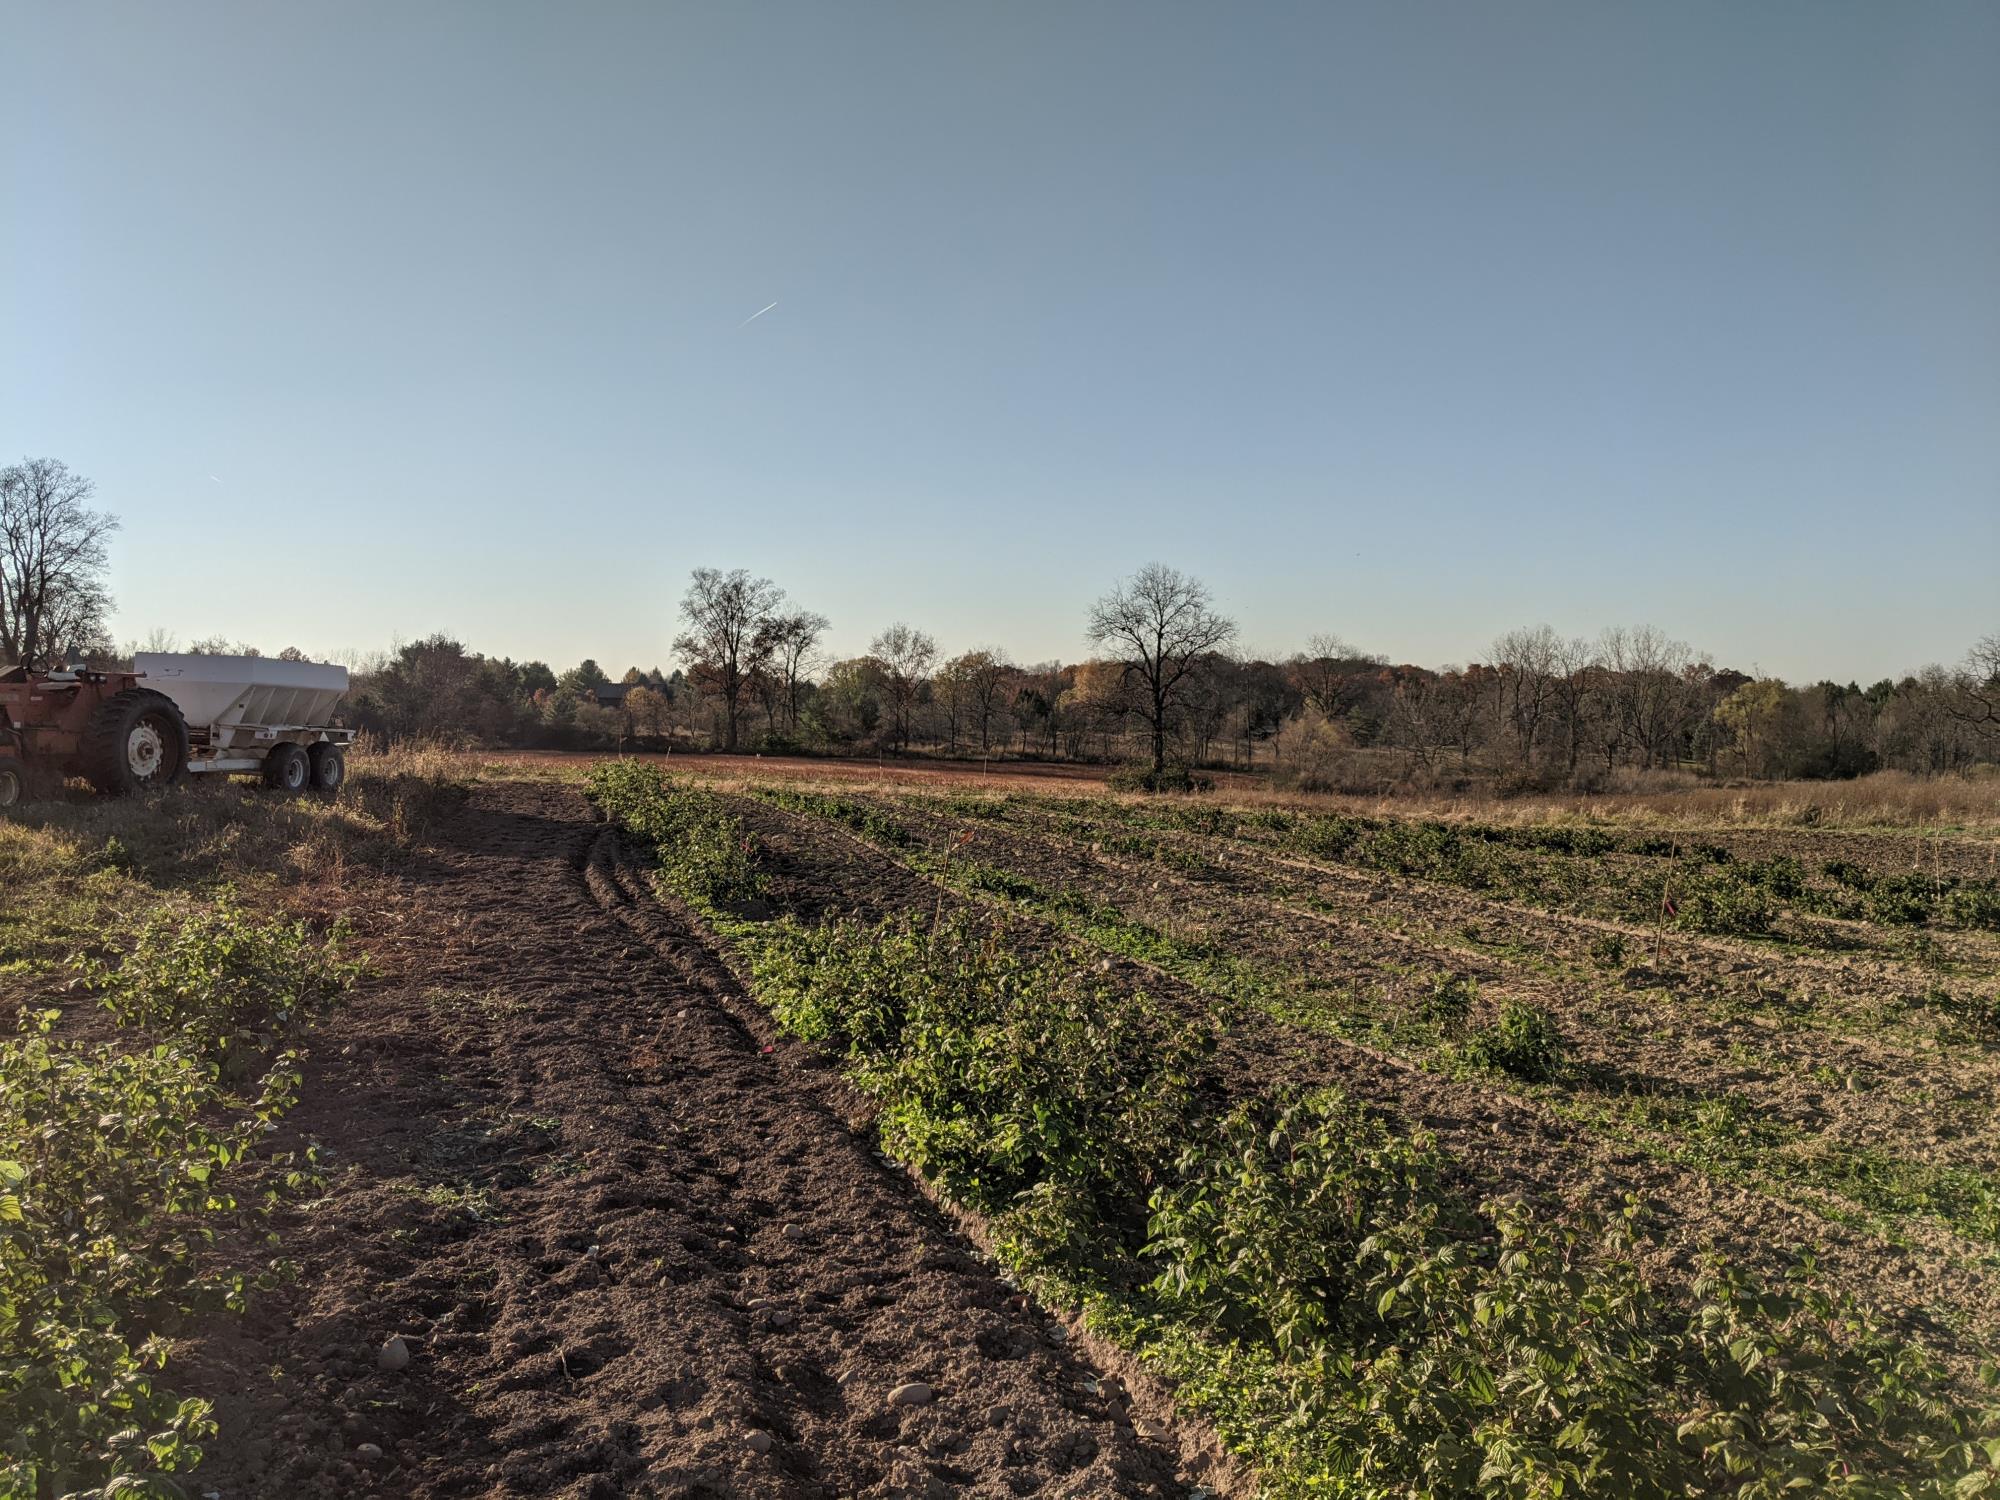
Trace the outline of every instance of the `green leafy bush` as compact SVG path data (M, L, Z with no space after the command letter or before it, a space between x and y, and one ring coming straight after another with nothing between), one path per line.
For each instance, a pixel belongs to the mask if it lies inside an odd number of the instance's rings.
M1528 1081L1546 1081L1560 1074L1566 1054L1566 1043L1553 1018L1539 1008L1525 1002L1510 1000L1504 1004L1496 1020L1476 1030L1464 1041L1463 1055L1475 1066L1503 1071Z
M744 907L761 896L762 882L753 867L755 843L721 799L704 788L670 777L651 765L623 760L601 762L593 768L588 784L589 795L612 818L652 844L662 877L677 894L703 910L718 911Z
M873 927L843 921L815 929L788 922L775 924L750 945L753 978L780 1023L799 1036L846 1052L860 1087L881 1101L880 1131L888 1148L919 1167L954 1199L985 1213L1009 1216L1005 1230L1029 1259L1071 1261L1106 1235L1137 1236L1144 1188L1178 1149L1179 1131L1213 1045L1210 1032L1176 1022L1142 998L1112 993L1073 955L1035 960L1015 953L998 930L961 916L930 928L904 918Z
M1153 1287L1163 1304L1220 1344L1215 1360L1242 1364L1231 1349L1267 1350L1262 1382L1251 1398L1265 1428L1256 1445L1284 1465L1268 1488L1275 1494L1677 1497L1720 1494L1750 1500L1787 1494L1974 1496L2000 1485L1997 1415L1964 1411L1945 1398L1949 1379L1918 1347L1898 1340L1844 1297L1825 1289L1808 1261L1783 1285L1763 1286L1711 1257L1680 1294L1653 1284L1637 1268L1645 1233L1639 1209L1554 1219L1515 1199L1468 1205L1446 1186L1447 1165L1423 1137L1398 1138L1366 1111L1331 1092L1282 1106L1245 1105L1222 1120L1211 1143L1193 1143L1174 1181L1154 1193L1150 1254L1162 1265ZM1227 1413L1233 1426L1258 1424L1240 1409Z
M1966 929L2000 930L2000 882L1952 877L1929 877L1916 873L1894 875L1877 873L1850 861L1830 860L1822 866L1823 872L1841 887L1861 898L1854 914L1885 925L1915 926L1935 922Z
M1344 816L1334 816L1303 818L1286 831L1284 844L1310 857L1331 860L1344 860L1368 830L1368 825L1361 819Z
M344 929L320 937L302 923L257 918L225 891L207 907L180 906L153 914L119 961L79 960L71 966L122 1026L117 1041L86 1043L57 1035L58 1011L24 1012L17 1034L0 1044L0 1496L184 1495L176 1480L199 1460L201 1439L215 1431L208 1402L168 1390L171 1341L197 1320L243 1308L250 1277L212 1249L219 1239L238 1246L269 1237L271 1211L282 1198L317 1181L308 1167L274 1161L264 1151L276 1122L294 1103L301 1075L293 1037L352 984L362 965L343 958Z
M773 923L725 928L749 959L758 992L788 1029L843 1054L850 1078L879 1101L882 1139L956 1200L988 1215L1005 1257L1085 1299L1144 1356L1170 1371L1275 1496L1632 1496L1650 1500L1830 1493L1960 1500L1993 1491L2000 1420L1964 1410L1943 1371L1812 1278L1764 1287L1716 1262L1694 1281L1655 1281L1639 1211L1551 1213L1515 1200L1469 1201L1465 1166L1338 1093L1225 1103L1213 1061L1224 1020L1163 1010L1114 986L1078 951L1026 955L998 927L922 915L878 925ZM1515 1002L1463 1043L1480 1064L1538 1078L1562 1067L1563 1038L1547 1014ZM1384 839L1380 858L1452 871L1507 870L1508 848L1413 824ZM1420 1003L1439 1027L1463 1028L1472 992L1447 979ZM1148 808L1152 827L1213 825L1217 809ZM953 862L952 883L989 888L972 862ZM1730 887L1771 899L1758 880L1733 879Z
M259 1229L274 1198L267 1191L240 1198L238 1188L272 1121L293 1103L299 1076L294 1053L280 1052L247 1099L224 1089L219 1065L192 1048L164 1044L129 1054L52 1037L53 1011L31 1016L21 1037L0 1045L0 1495L76 1493L181 1494L159 1476L189 1469L200 1457L199 1439L214 1431L207 1401L178 1398L157 1382L171 1334L195 1315L243 1306L243 1274L215 1267L203 1253L220 1232Z
M1919 876L1878 876L1866 892L1865 912L1868 920L1885 925L1924 925L1930 918L1933 906L1933 889L1930 882Z
M1939 911L1947 923L1962 928L2000 931L2000 886L1992 882L1967 882L1955 885L1944 893Z
M1688 930L1717 935L1753 936L1768 933L1778 911L1769 892L1758 882L1744 878L1731 866L1696 870L1687 874L1685 879L1670 889L1675 926Z
M1757 883L1773 896L1781 900L1795 900L1804 894L1807 888L1807 877L1803 865L1796 857L1781 854L1766 860L1750 862L1738 865L1735 872L1738 879Z
M874 1056L893 1044L900 1031L912 991L931 980L916 961L927 952L916 929L908 925L869 927L846 921L811 927L786 916L757 938L748 950L753 982L761 1000L788 1032L808 1042L858 1057Z
M1240 1340L1264 1342L1286 1357L1318 1351L1339 1335L1367 1280L1356 1263L1363 1245L1384 1228L1436 1209L1420 1201L1422 1151L1337 1094L1328 1093L1282 1108L1262 1103L1242 1105L1220 1121L1213 1134L1197 1134L1181 1156L1171 1183L1152 1194L1148 1255L1164 1263L1153 1289L1171 1305L1205 1327Z
M1462 1033L1469 1023L1477 993L1477 983L1459 976L1447 974L1437 977L1421 995L1418 1006L1419 1019L1437 1027L1445 1036L1456 1036Z
M1157 772L1149 766L1125 766L1114 771L1105 779L1111 790L1129 792L1177 793L1185 794L1212 791L1214 786L1214 779L1196 773L1183 766L1169 766Z
M252 1070L262 1053L337 1001L354 984L364 965L340 957L349 932L343 922L321 937L302 921L263 920L248 914L226 890L204 908L158 911L141 928L134 949L116 966L90 960L79 965L84 977L121 1024L186 1035L201 1051L221 1056L234 1076Z

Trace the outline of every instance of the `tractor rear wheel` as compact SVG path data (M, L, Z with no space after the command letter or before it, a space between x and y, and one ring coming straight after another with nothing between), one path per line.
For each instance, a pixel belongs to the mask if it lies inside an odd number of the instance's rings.
M83 736L81 756L85 775L100 793L122 795L165 787L180 779L187 767L189 744L187 726L174 702L163 694L139 687L121 691L100 704L91 716Z
M268 786L288 794L297 794L306 790L312 776L307 751L295 743L282 743L273 747L264 762L264 778Z

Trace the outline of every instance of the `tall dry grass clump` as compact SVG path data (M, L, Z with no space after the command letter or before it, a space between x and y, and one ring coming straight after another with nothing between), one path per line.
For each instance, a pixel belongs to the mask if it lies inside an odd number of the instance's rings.
M1514 824L1572 821L1698 827L1816 827L2000 837L2000 775L1984 772L1928 777L1887 770L1846 781L1794 781L1755 783L1711 783L1679 770L1622 773L1600 791L1507 795L1490 784L1429 793L1413 785L1370 786L1358 776L1343 785L1249 790L1231 786L1225 800L1245 806L1308 806L1383 817L1420 816Z
M205 888L219 882L237 882L253 889L260 880L276 879L292 889L342 886L349 865L392 870L407 861L465 799L479 764L438 746L416 744L388 748L363 744L349 758L349 780L333 798L283 796L250 780L193 778L157 796L104 798L76 789L13 812L0 839L0 872L14 865L72 885L119 871L153 887Z
M404 740L388 746L368 735L360 736L349 759L349 779L335 800L335 805L372 821L400 842L419 841L431 832L439 821L463 803L471 782L481 773L477 762L439 742Z

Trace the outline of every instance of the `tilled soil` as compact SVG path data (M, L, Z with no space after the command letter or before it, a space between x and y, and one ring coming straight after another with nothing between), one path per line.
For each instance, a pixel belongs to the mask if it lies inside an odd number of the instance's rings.
M317 1036L302 1101L286 1128L328 1149L326 1194L284 1228L284 1248L300 1274L254 1300L251 1315L193 1340L183 1387L216 1393L221 1430L194 1488L230 1500L246 1496L1168 1496L1185 1492L1171 1438L1141 1439L1121 1388L1010 1288L851 1124L838 1081L803 1051L777 1039L691 926L635 896L580 794L556 783L485 783L449 825L420 872L357 895L355 912L379 972ZM380 1369L377 1351L394 1335L407 1341L408 1368Z

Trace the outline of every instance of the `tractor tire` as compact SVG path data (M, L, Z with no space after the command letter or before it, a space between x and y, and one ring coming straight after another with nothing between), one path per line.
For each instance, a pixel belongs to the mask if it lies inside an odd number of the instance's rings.
M188 729L176 704L164 694L134 687L120 692L101 703L91 716L82 738L81 760L86 777L99 792L108 795L126 795L163 788L179 780L186 771L189 748Z
M267 786L290 795L296 795L305 791L311 782L311 766L306 750L301 746L290 743L280 743L271 750L264 762L264 779Z
M310 773L309 784L313 791L329 796L337 792L344 782L346 773L343 747L335 744L323 742L313 745L308 752Z

